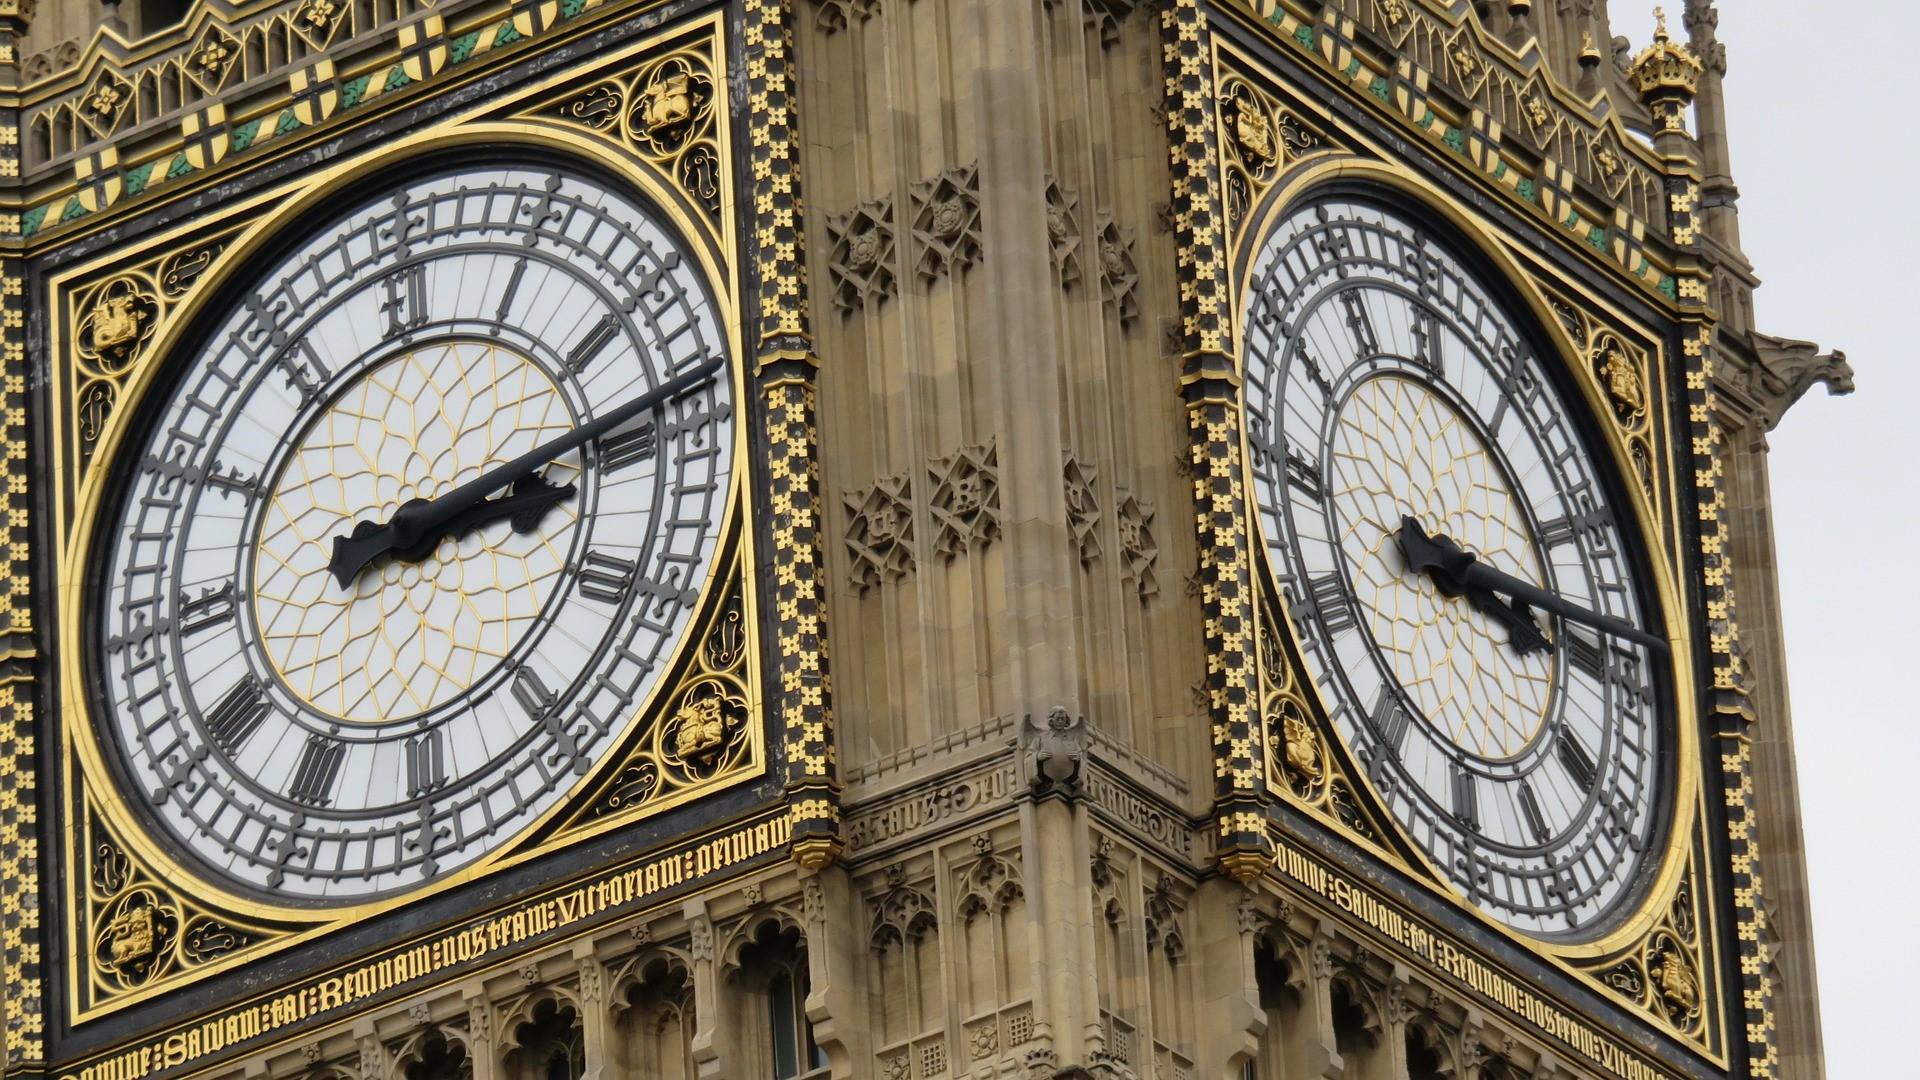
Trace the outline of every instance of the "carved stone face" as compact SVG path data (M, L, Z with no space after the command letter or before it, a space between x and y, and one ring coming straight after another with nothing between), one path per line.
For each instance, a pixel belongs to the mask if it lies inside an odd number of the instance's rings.
M1120 518L1118 524L1120 537L1123 548L1131 551L1141 549L1143 537L1141 523L1135 516L1123 514Z

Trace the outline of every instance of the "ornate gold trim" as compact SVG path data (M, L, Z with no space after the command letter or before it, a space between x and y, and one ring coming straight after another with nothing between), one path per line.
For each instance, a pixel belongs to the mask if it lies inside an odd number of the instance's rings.
M744 348L729 229L720 232L676 195L672 182L635 155L608 153L608 143L557 122L455 118L336 163L333 167L221 208L232 239L180 294L161 304L158 329L112 374L118 396L90 455L66 457L55 466L56 582L65 611L84 611L84 567L106 474L124 435L130 410L224 280L315 202L409 155L465 146L492 147L508 144L547 148L599 163L651 198L685 236L718 297L735 349ZM282 921L298 931L255 947L243 957L248 960L311 940L343 925L459 885L619 823L611 817L558 836L547 834L612 763L605 763L527 832L526 839L410 895L325 911L289 909L237 895L206 882L143 831L118 800L100 800L94 809L128 852L162 881L194 881L196 898L239 924L263 926ZM196 251L210 230L225 228L219 219L179 227L55 275L47 283L57 311L72 312L126 267L137 269L136 282L160 289L171 260ZM60 625L62 698L76 714L63 728L72 733L73 753L64 763L71 819L79 822L88 779L111 776L90 722L76 713L85 701L80 620L75 617ZM608 55L603 70L628 63L687 35L705 34L719 83L728 69L722 15L713 13ZM101 378L76 355L62 355L56 346L53 430L55 447L70 447L78 392L85 379ZM747 766L673 792L650 808L660 812L757 774L765 768L764 724L746 724ZM71 1019L82 1023L158 993L160 981L125 992L106 1005L78 1000L87 975L76 966L87 950L74 938L68 955ZM743 521L747 469L740 469L728 498L729 542L751 566L754 537ZM516 109L582 77L575 71L552 76L508 98L499 113ZM702 643L698 631L682 641L671 665L681 666ZM200 976L228 968L242 958L234 953L195 969ZM741 583L744 610L759 610L755 584L750 576ZM746 424L736 426L735 460L747 461ZM717 560L705 585L710 593L725 573L725 560ZM751 652L742 678L751 691L759 679ZM719 116L716 145L726 147L725 116ZM733 377L744 381L747 361L739 355ZM760 705L757 691L745 695L751 708ZM665 686L641 712L666 698ZM747 619L750 648L757 633Z
M840 817L840 791L826 627L826 557L822 548L821 485L816 354L809 321L809 296L804 247L804 214L794 100L793 0L748 0L743 30L748 88L748 126L753 195L756 371L764 393L775 612L779 671L778 701L794 860L816 870L838 859L845 846Z
M1691 615L1681 581L1684 565L1678 565L1661 529L1662 511L1644 489L1629 488L1630 519L1651 551L1667 553L1652 569L1661 618L1673 641L1678 760L1672 801L1676 814L1639 910L1600 939L1571 946L1527 937L1463 902L1421 852L1410 848L1404 854L1374 840L1366 845L1452 899L1461 911L1507 939L1575 974L1584 974L1581 964L1639 947L1659 928L1692 858L1703 764L1697 733L1699 700L1690 659L1695 653ZM1613 415L1611 398L1589 368L1587 342L1575 342L1553 308L1540 276L1558 278L1543 269L1524 267L1514 250L1475 216L1405 165L1349 159L1322 159L1289 171L1255 210L1247 229L1236 242L1233 263L1236 279L1267 229L1307 192L1336 181L1360 181L1407 196L1445 220L1465 242L1485 256L1521 296L1526 313L1551 342L1553 358L1574 366L1586 406L1597 415ZM1718 1063L1725 1064L1722 1052L1589 975L1590 982L1666 1031L1694 1043ZM1614 468L1629 476L1637 474L1629 444L1618 426L1611 426L1605 444ZM1378 797L1364 774L1353 777L1369 809L1380 821ZM1278 604L1270 612L1290 649L1299 647ZM1285 773L1269 773L1269 785L1288 798ZM1672 471L1670 462L1656 461L1655 472ZM1251 476L1245 475L1240 486L1251 492ZM1269 728L1262 736L1271 744L1277 734ZM1558 288L1578 289L1573 282L1559 282ZM1257 522L1248 526L1250 537L1258 529Z
M1713 377L1715 318L1708 306L1710 271L1697 265L1681 284L1681 350L1684 366L1688 442L1694 482L1693 502L1697 509L1697 580L1705 610L1708 658L1712 669L1711 724L1718 752L1735 937L1738 943L1743 1041L1748 1075L1758 1078L1774 1077L1778 1063L1760 859L1750 731L1756 717L1747 694L1751 679L1739 641L1722 447L1727 439L1720 422ZM1699 177L1689 162L1675 159L1669 186L1670 211L1698 245Z
M1189 453L1199 546L1198 582L1208 669L1203 684L1211 730L1216 861L1233 876L1245 881L1271 867L1274 853L1266 830L1267 742L1259 730L1254 600L1249 555L1244 448L1234 330L1235 304L1227 259L1226 208L1220 165L1218 100L1210 27L1198 0L1176 0L1162 12L1166 114L1172 146L1172 228L1179 248L1181 385L1188 405Z
M1639 142L1629 137L1616 115L1592 122L1596 132L1578 144L1565 94L1542 68L1522 78L1481 47L1467 49L1479 85L1498 80L1502 93L1490 98L1469 94L1457 76L1469 69L1442 47L1448 38L1459 44L1478 30L1452 31L1465 11L1431 16L1413 0L1400 4L1401 16L1383 30L1378 18L1364 19L1365 31L1336 5L1326 5L1315 18L1296 0L1242 0L1219 9L1221 14L1277 38L1277 47L1309 57L1330 82L1374 113L1418 134L1436 153L1456 160L1459 172L1537 220L1553 225L1546 233L1670 307L1677 306L1675 261L1665 243L1649 249L1650 210L1661 206ZM1618 205L1624 179L1608 181L1601 150L1610 155L1616 171L1633 166L1641 192L1634 206ZM1361 35L1387 37L1396 47L1386 50L1361 46ZM1417 48L1405 48L1416 18L1424 29ZM1222 41L1248 70L1264 67ZM1581 183L1606 189L1602 200L1578 189ZM1533 124L1527 104L1537 105L1548 120ZM1509 133L1528 131L1534 145L1527 145ZM1391 69L1374 57L1393 58Z

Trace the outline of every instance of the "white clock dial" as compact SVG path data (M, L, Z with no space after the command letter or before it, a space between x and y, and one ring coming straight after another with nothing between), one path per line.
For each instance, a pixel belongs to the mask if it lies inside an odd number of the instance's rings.
M519 834L562 798L635 723L683 636L711 574L735 463L732 392L725 372L582 448L556 455L529 483L559 489L532 511L454 529L408 557L379 557L343 585L329 568L335 539L450 491L728 351L722 316L690 253L641 201L582 172L531 164L441 173L399 185L308 234L241 288L197 353L182 357L147 430L122 456L127 480L106 521L95 633L111 742L152 815L211 872L246 888L309 901L344 902L408 888L470 863Z
M1601 929L1633 891L1657 831L1661 752L1671 738L1659 666L1649 647L1534 612L1492 612L1410 566L1397 537L1404 519L1449 539L1494 569L1642 631L1651 627L1646 592L1609 495L1608 472L1514 318L1438 237L1392 209L1357 199L1327 196L1292 212L1262 240L1244 310L1247 427L1261 535L1307 667L1336 727L1407 834L1471 901L1500 920L1533 934L1578 937Z

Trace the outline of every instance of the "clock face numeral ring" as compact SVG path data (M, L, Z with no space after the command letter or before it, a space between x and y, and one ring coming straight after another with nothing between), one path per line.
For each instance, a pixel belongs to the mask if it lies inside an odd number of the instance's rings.
M147 422L123 454L127 476L98 541L106 571L94 600L95 662L107 742L158 826L224 884L285 899L341 904L414 887L499 849L550 812L637 723L682 644L712 573L735 475L733 388L726 368L588 444L563 451L431 536L404 544L341 581L329 568L336 539L428 506L484 475L729 354L726 322L697 258L648 202L583 170L528 162L419 173L302 234L227 289L236 299L208 316L202 345L176 359L176 378L140 406Z
M1631 902L1660 824L1661 754L1674 738L1658 655L1618 630L1651 636L1649 595L1631 530L1613 511L1614 476L1592 445L1575 395L1563 394L1518 317L1441 236L1416 218L1371 199L1325 194L1287 213L1259 242L1243 307L1246 439L1259 531L1303 663L1328 717L1389 811L1439 872L1487 914L1531 934L1576 939L1603 932ZM1505 595L1410 565L1402 532L1411 521L1415 534L1481 568L1482 580L1514 581L1574 613L1592 612L1586 624L1540 612Z

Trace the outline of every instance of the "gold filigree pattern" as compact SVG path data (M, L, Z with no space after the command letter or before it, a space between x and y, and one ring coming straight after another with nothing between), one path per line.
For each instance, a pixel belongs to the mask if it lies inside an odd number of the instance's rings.
M1540 585L1546 579L1519 500L1485 443L1453 407L1419 382L1399 376L1382 376L1361 384L1342 408L1335 425L1328 482L1340 529L1337 539L1353 572L1351 587L1370 631L1420 715L1447 727L1445 733L1460 749L1485 758L1509 758L1521 752L1539 732L1552 698L1552 657L1543 651L1520 656L1485 619L1463 617L1461 603L1440 593L1430 577L1405 574L1395 538L1402 518L1411 514L1430 532L1443 533L1500 570Z
M1635 475L1657 520L1665 521L1666 511L1662 498L1664 470L1658 462L1655 441L1653 395L1657 383L1652 352L1629 340L1628 336L1600 323L1577 303L1551 292L1548 301L1558 322L1565 329L1614 422L1614 437L1625 449Z
M748 637L740 567L737 559L726 577L728 585L673 692L661 698L655 721L647 725L636 745L574 816L573 824L612 818L747 768L753 765L753 742L749 732L755 716L748 672Z
M671 178L718 229L722 185L721 156L716 111L716 85L710 43L703 41L645 62L633 72L598 82L568 97L546 111L545 115L586 129L623 145Z
M573 427L573 418L552 379L530 360L490 343L457 340L399 354L370 371L315 419L272 486L258 530L253 603L266 654L289 690L318 710L353 724L428 711L463 692L510 653L520 636L537 621L566 568L577 509L570 498L526 532L503 523L445 540L421 562L390 561L341 590L329 570L327 537L349 532L360 518L388 521L403 504L437 497ZM563 460L546 469L546 483L564 487L578 478L578 466Z
M89 990L93 1001L108 1000L128 992L191 977L194 969L279 935L280 929L241 920L201 905L191 893L174 888L135 859L83 797L77 801L87 806L78 840L83 857L81 869L85 884L79 916L84 920Z
M1303 670L1284 639L1285 632L1274 593L1264 578L1260 586L1260 620L1258 633L1260 708L1270 789L1288 794L1303 806L1344 827L1350 833L1374 843L1384 843L1379 819L1362 801L1350 779L1342 745L1315 710L1299 673Z
M196 239L194 245L121 269L69 293L65 316L76 354L72 370L75 405L69 442L83 462L90 460L113 415L126 384L135 377L172 310L190 295L194 286L219 257L231 239L232 229Z
M1592 972L1602 984L1645 1011L1668 1022L1675 1030L1695 1038L1704 1038L1708 997L1706 988L1707 944L1700 931L1704 919L1692 869L1681 880L1652 929L1625 950L1579 965Z
M1271 186L1285 166L1298 157L1331 148L1329 140L1249 78L1237 72L1223 71L1219 81L1223 181L1228 221L1235 228L1243 223L1249 210Z

